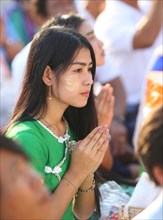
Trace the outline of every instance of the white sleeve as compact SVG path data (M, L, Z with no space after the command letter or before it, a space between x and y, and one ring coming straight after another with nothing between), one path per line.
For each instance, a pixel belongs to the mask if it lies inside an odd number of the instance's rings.
M115 52L131 51L133 48L133 39L135 34L136 28L136 26L131 23L125 21L127 20L123 19L116 19L112 21L110 21L109 25L100 25L104 22L99 17L99 21L98 18L95 24L95 33L99 39L101 39L104 43L107 53L111 54L112 52L116 53Z
M111 58L108 56L106 56L105 59L105 64L101 66L96 68L96 72L95 81L97 81L101 83L102 84L108 83L109 82L114 79L120 75L119 71L114 67L111 61Z

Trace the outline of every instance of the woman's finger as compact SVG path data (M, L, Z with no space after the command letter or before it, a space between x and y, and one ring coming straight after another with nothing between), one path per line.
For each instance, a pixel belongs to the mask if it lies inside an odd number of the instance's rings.
M109 132L109 131L107 128L101 135L96 143L93 145L92 150L93 151L96 153L99 149L101 149L102 146L104 142L108 140Z
M80 142L79 144L81 148L84 147L84 149L87 145L88 147L88 145L92 140L99 139L99 135L100 136L102 131L104 128L104 126L99 126L94 129L81 141Z

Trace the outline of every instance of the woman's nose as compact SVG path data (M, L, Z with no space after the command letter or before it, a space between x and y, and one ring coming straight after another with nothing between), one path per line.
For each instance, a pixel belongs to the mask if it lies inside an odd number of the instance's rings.
M83 84L86 85L92 85L93 83L92 74L90 72L86 72L85 75Z
M104 45L102 41L98 39L98 40L100 47L104 47L102 46Z

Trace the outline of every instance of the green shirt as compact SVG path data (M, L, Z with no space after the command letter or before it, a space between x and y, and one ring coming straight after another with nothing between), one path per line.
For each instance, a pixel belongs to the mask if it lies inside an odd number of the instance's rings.
M57 176L51 173L45 173L45 165L53 169L64 157L65 153L65 149L66 147L65 143L59 143L57 139L45 128L37 121L27 121L21 122L16 124L9 128L6 134L7 137L11 138L19 143L24 149L27 154L28 154L35 169L41 173L44 178L45 183L51 192L55 191L55 190L59 183ZM70 154L68 149L64 163L61 165L62 170L59 174L61 178L67 170L69 166L70 162ZM72 200L62 218L63 219L68 220L73 219L72 204ZM74 136L69 129L70 140L75 140Z

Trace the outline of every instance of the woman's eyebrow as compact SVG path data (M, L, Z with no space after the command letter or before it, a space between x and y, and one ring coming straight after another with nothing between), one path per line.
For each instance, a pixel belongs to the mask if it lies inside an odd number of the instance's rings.
M94 34L94 30L92 30L88 32L84 35L88 36L92 34Z
M81 62L73 62L72 65L78 65L87 66L87 63ZM91 61L89 64L89 66L93 64Z

